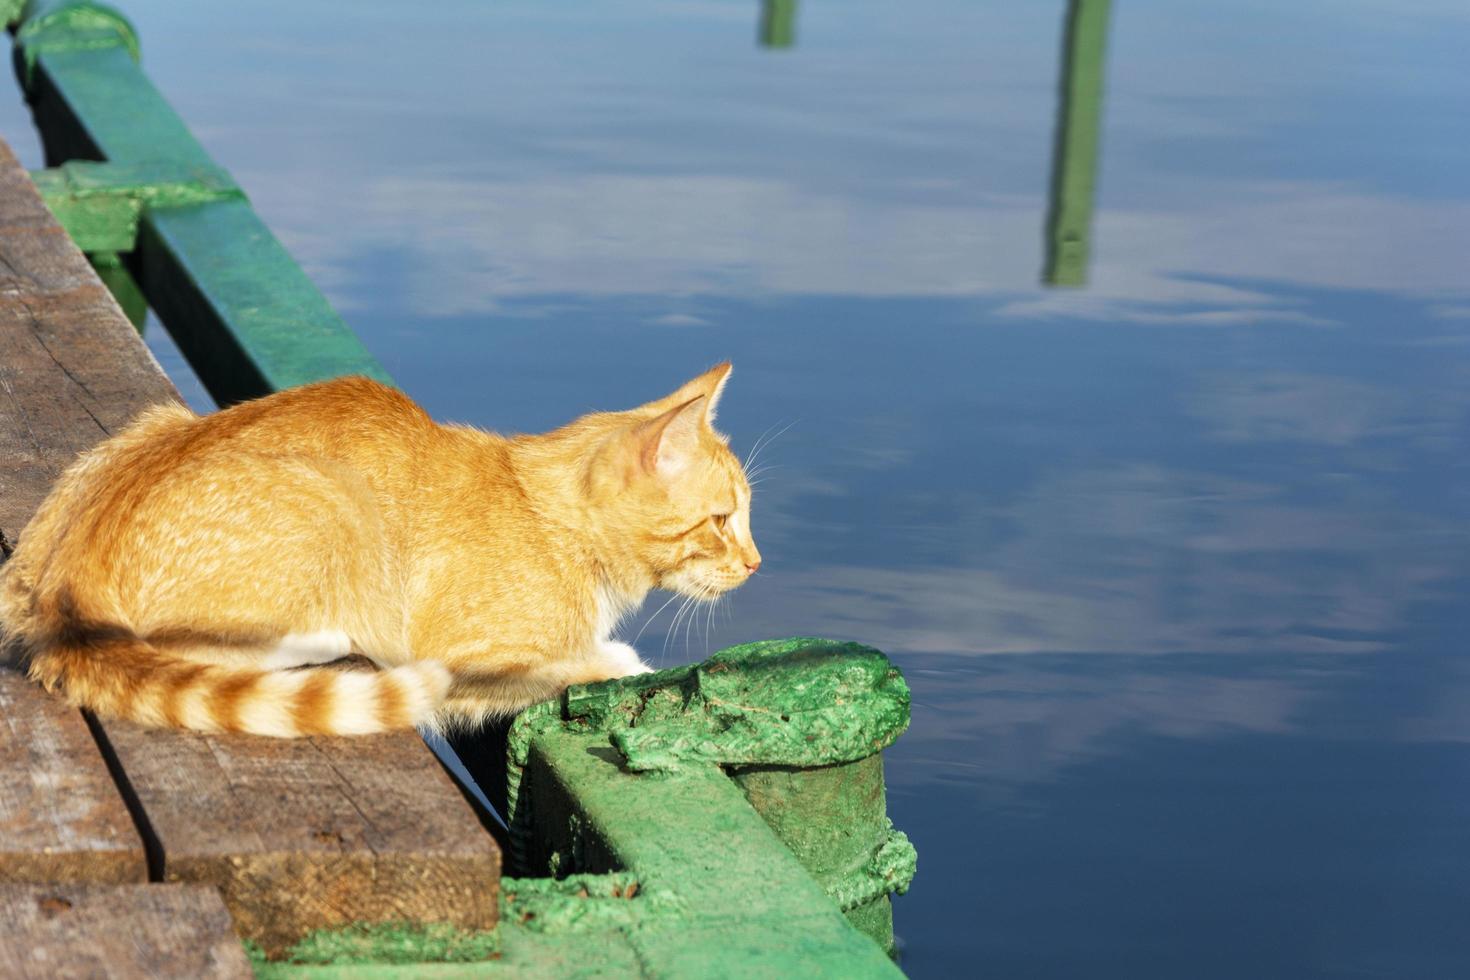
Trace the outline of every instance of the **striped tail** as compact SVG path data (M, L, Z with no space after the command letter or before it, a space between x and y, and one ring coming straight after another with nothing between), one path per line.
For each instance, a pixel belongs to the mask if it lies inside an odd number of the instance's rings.
M426 661L382 671L352 670L323 667L268 670L210 665L167 656L137 636L122 635L83 643L46 646L30 655L28 675L47 689L105 717L206 732L237 732L286 738L314 735L362 735L432 724L433 715L443 702L450 684L450 673L440 664Z

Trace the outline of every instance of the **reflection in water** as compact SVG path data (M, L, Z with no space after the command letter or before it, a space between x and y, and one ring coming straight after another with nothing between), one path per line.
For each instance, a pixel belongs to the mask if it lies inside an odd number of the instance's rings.
M799 0L762 0L762 10L759 31L759 40L762 46L769 48L791 48L795 42L795 20Z
M1065 23L1057 120L1053 156L1049 214L1046 225L1046 260L1042 281L1050 285L1081 286L1087 281L1100 133L1106 40L1111 0L1070 0Z

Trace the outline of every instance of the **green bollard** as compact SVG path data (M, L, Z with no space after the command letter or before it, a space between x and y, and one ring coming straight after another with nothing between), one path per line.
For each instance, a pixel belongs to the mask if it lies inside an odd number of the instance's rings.
M889 893L908 883L913 873L914 851L887 819L882 757L876 754L856 762L809 769L779 766L738 768L731 773L748 800L841 909L853 926L873 938L893 956L893 926Z
M646 826L665 811L642 812L651 794L697 792L718 795L706 780L724 775L796 860L850 925L893 955L890 893L906 891L917 867L914 848L887 820L881 752L903 732L909 721L909 692L900 674L881 652L857 644L798 638L743 645L722 651L701 664L569 689L560 701L530 708L512 727L508 756L508 792L512 847L521 874L630 871L652 889L672 870L676 880L690 873L662 864L663 841L698 837L732 816L719 803L698 810L705 818L692 824L669 816L661 830ZM630 782L626 800L591 818L580 803L602 792L584 768L597 753L614 763ZM721 887L684 884L670 892L724 894ZM654 860L640 867L635 853ZM619 827L625 820L641 824L640 828ZM625 833L644 840L628 844Z

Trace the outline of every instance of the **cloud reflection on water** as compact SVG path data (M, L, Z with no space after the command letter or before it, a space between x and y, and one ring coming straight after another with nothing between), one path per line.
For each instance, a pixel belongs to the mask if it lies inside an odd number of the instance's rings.
M827 563L794 570L774 569L740 601L743 627L756 635L777 635L805 622L888 649L970 654L1055 651L1362 652L1390 648L1408 610L1463 568L1464 534L1441 538L1436 523L1408 514L1388 516L1367 501L1328 508L1287 504L1272 489L1212 480L1203 476L1142 467L1062 474L1030 489L1022 503L993 512L1018 530L1003 546L967 552L958 540L954 565L898 568Z
M1470 201L1410 199L1356 192L1333 184L1220 181L1166 211L1099 210L1091 286L1084 291L1043 291L1031 287L1038 269L1040 197L976 204L967 197L923 203L809 187L775 179L693 174L564 176L526 181L382 176L351 186L303 172L278 204L291 215L282 236L341 307L357 309L369 296L357 280L366 255L391 248L404 264L397 304L420 316L499 312L507 301L575 293L588 298L650 295L916 297L1000 296L997 315L1197 326L1332 324L1335 320L1303 311L1274 289L1224 285L1221 280L1290 283L1294 288L1369 289L1424 298L1441 311L1458 309L1450 298L1467 295L1462 259L1470 250ZM1016 246L1035 240L1038 252Z

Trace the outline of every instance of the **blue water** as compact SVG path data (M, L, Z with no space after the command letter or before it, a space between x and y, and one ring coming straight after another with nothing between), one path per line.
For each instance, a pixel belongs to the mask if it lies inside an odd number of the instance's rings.
M439 417L510 430L544 430L586 410L638 404L724 357L736 364L720 419L741 452L775 430L753 516L766 565L720 614L668 632L666 611L638 643L658 663L684 662L733 642L800 633L858 639L890 652L914 687L914 726L887 756L891 813L921 853L916 885L895 907L905 969L916 977L1470 977L1470 669L1464 653L1470 517L1470 80L1464 3L1115 3L1111 26L1092 264L1086 289L1040 286L1064 8L1061 3L802 3L791 50L761 48L756 2L190 4L130 0L150 74L400 383ZM7 137L22 143L28 125L17 105L0 116ZM160 330L148 337L187 386Z

